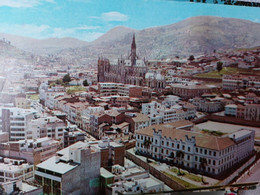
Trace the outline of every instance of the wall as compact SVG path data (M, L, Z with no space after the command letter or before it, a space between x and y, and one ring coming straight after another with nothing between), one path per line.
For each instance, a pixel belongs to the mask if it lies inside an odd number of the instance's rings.
M166 175L156 169L150 165L140 159L132 154L130 152L126 151L126 157L131 160L138 165L149 171L150 175L151 174L158 179L162 181L171 188L175 190L181 190L186 189L185 187L180 184L179 184Z

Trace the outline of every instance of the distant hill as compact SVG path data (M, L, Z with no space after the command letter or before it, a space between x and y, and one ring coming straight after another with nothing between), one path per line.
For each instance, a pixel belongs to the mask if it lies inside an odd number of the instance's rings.
M109 31L101 37L84 48L76 49L73 51L62 51L63 55L83 55L87 58L97 59L100 55L110 58L117 58L122 55L126 56L129 52L133 34L135 31L136 37L137 51L140 57L145 57L148 59L156 59L166 57L197 55L213 52L215 50L226 50L240 48L252 48L260 45L260 38L259 34L260 30L260 24L245 20L208 16L201 16L197 17L193 17L174 24L163 26L150 28L139 31L122 27L117 27ZM120 34L117 37L116 34Z
M136 30L122 26L116 27L112 29L96 40L92 42L86 42L71 38L38 40L34 39L19 37L5 36L15 46L26 51L30 51L36 53L49 53L76 63L83 64L96 63L98 56L104 56L110 58L117 58L122 55L127 56L130 50L133 33L137 34L136 35L137 52L139 56L148 59L157 59L166 57L198 55L221 50L228 50L240 48L250 48L260 46L260 24L245 20L238 19L207 16L199 16L190 18L174 24L144 29L145 30Z
M8 34L2 33L0 33L0 39L6 38L5 39L11 42L11 44L18 48L28 52L30 52L38 54L48 54L57 52L63 49L78 48L86 46L89 44L88 42L79 40L74 38L66 37L68 38L56 38L42 39L42 40L25 37Z

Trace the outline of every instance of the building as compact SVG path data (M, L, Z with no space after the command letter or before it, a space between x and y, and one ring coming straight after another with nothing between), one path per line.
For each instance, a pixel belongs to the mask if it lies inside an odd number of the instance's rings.
M225 106L225 115L228 116L234 116L234 117L246 120L255 121L260 121L260 104L251 104L243 105L237 104L239 105L233 104L229 104Z
M0 144L0 155L10 158L24 159L28 162L36 165L37 164L46 160L51 157L55 155L58 150L62 148L62 142L57 141L51 139L47 137L43 137L45 138L40 138L32 140L25 140L13 141Z
M105 137L107 138L102 138L102 140L90 142L88 143L92 146L99 149L101 154L101 162L100 166L104 168L111 168L112 165L119 165L124 166L125 150L125 146L122 144L117 143L109 140L109 138Z
M33 181L34 177L34 165L32 164L27 163L25 160L20 160L8 158L4 158L0 157L0 184L7 183L5 182L10 182L18 180L27 181Z
M214 89L216 89L216 86L210 85L202 84L191 82L182 84L178 84L180 83L174 84L172 84L171 87L173 94L179 96L183 98L191 98L198 97L205 93L209 93L213 92Z
M123 194L131 194L152 193L161 192L165 190L165 187L163 182L151 176L150 176L149 172L140 168L135 165L130 165L125 167L117 165L112 166L112 173L114 177L114 183L107 186L106 194L116 195Z
M260 87L260 77L258 76L252 76L237 74L238 75L231 74L233 75L223 75L222 80L222 88L225 90L231 90L238 89L243 88L241 89L250 88L254 88L259 89Z
M9 138L12 142L13 141L28 139L33 139L32 134L32 132L30 132L28 127L31 120L34 119L35 115L37 112L34 110L25 109L13 107L11 108L6 107L2 107L1 109L0 107L0 129L4 132L8 132L9 134Z
M177 124L172 124L154 125L140 130L136 132L136 150L140 153L151 157L157 160L179 164L187 169L197 171L204 172L211 175L220 175L231 168L242 160L252 155L254 151L254 140L255 134L254 130L243 129L224 137L219 137L207 134L198 133L185 130L185 127L180 129L179 127L182 123L181 121ZM207 164L204 170L201 169L201 163L204 158Z
M128 58L129 59L126 59L120 58L111 62L107 59L101 58L98 59L98 82L110 82L128 84L142 86L146 85L145 84L145 75L148 71L148 67L145 60L140 60L137 55L136 51L135 34L133 37L131 48L131 52Z
M43 186L44 193L51 194L86 194L93 195L99 193L99 184L101 157L100 152L97 148L91 147L88 143L78 142L58 152L56 156L52 157L36 166L35 179L39 184Z

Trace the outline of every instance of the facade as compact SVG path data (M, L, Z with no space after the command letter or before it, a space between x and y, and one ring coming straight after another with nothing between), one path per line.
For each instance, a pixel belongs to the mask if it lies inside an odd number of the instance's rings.
M27 139L32 139L32 133L30 132L28 127L30 122L34 117L36 113L36 111L35 110L31 110L19 108L14 108L16 107L11 108L5 107L7 108L4 107L0 108L0 129L4 132L8 132L9 134L9 138L11 141L15 141Z
M125 59L121 58L112 62L111 62L107 59L99 58L98 61L98 82L111 82L127 84L143 86L145 82L145 74L147 73L148 69L147 64L146 66L146 61L138 59L138 57L136 53L136 49L135 36L133 36L133 38L131 48L131 53L128 58L129 59Z
M133 85L118 83L98 83L98 90L99 96L117 96L115 95L121 96L134 97L138 97L138 98L142 97L142 87Z
M35 173L35 178L38 183L43 186L44 193L51 194L73 194L77 195L84 194L94 195L99 193L100 162L100 151L96 148L90 146L88 143L78 142L58 152L57 151L57 155L37 165Z
M6 158L2 158L1 156L0 169L0 184L7 183L5 182L10 182L18 180L27 181L32 181L34 178L34 165L32 164L26 163L25 160L21 160Z
M225 90L232 90L242 88L255 88L259 89L260 87L260 77L256 76L238 75L223 75L222 80L222 88Z
M148 155L155 159L168 162L172 161L175 163L179 164L188 169L192 169L198 171L202 171L212 175L218 175L222 174L236 164L253 154L254 148L254 137L255 133L254 130L243 129L229 135L229 137L220 137L188 131L183 129L178 129L173 125L165 124L163 125L155 125L139 130L136 134L136 150L142 154ZM201 159L206 159L207 165L203 171L200 165ZM145 140L150 140L150 144L149 147L145 146ZM182 152L182 155L177 154Z
M104 168L111 168L112 165L119 165L124 166L125 150L125 146L122 144L121 144L111 141L107 138L102 138L102 140L91 142L88 143L93 147L100 149L101 159L100 163L101 162L100 166Z
M211 93L216 87L211 85L207 85L201 84L202 85L191 83L193 82L188 82L190 83L180 84L172 84L171 87L173 94L179 96L183 98L191 98L198 97L205 93Z
M173 122L187 119L194 118L196 113L196 107L191 104L187 103L182 105L177 104L173 105L166 104L164 105L158 102L154 101L151 102L142 104L142 114L143 114L149 117L150 119L149 123L152 125L156 124L169 123Z
M198 111L207 112L209 113L216 112L223 110L223 106L224 108L222 101L219 99L210 99L195 97L194 99L193 97L192 104L195 105Z
M234 104L230 104L225 106L225 115L230 116L234 116L234 117L246 120L256 121L260 121L260 104L248 104L244 106L239 104L239 105Z
M54 156L57 151L62 148L62 142L56 141L46 137L43 138L39 138L34 140L22 140L4 143L0 144L0 155L5 156L11 158L22 158L26 160L28 162L36 165L37 164L44 161L53 156Z

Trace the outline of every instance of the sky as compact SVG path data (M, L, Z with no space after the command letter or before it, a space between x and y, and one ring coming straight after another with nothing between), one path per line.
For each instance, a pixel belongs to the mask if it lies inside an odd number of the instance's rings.
M55 37L61 38L66 37L71 37L87 41L93 41L114 27L119 26L124 26L140 30L151 27L165 25L175 23L190 17L205 15L236 18L249 20L260 23L260 8L253 7L235 6L220 5L161 0L0 0L0 32L5 33L18 35L40 39Z

